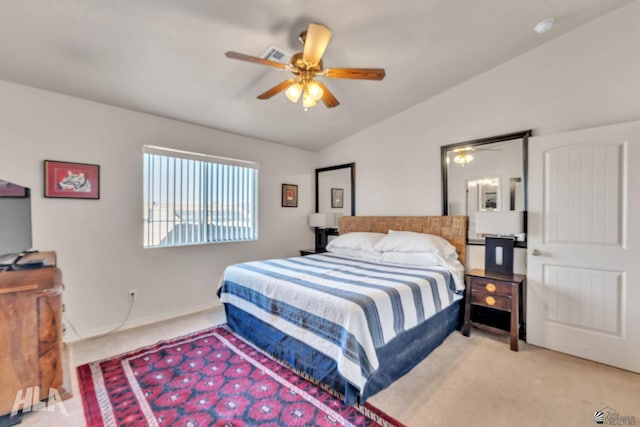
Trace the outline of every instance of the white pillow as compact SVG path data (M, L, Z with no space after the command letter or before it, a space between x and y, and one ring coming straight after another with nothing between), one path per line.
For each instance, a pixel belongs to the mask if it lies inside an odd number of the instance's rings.
M352 258L369 261L377 261L380 255L380 252L376 251L371 252L352 249L337 248L333 248L330 253L338 256L342 256Z
M379 262L426 267L428 267L444 265L442 258L434 252L383 252L378 259Z
M441 266L449 270L452 274L456 291L464 291L465 287L463 278L464 272L464 268L457 258L457 254L448 259L444 259L438 254L434 252L383 252L378 259L378 262L421 267L428 267Z
M457 253L455 247L446 240L438 236L429 234L406 231L397 231L389 230L389 234L381 240L375 245L375 249L384 252L433 252L442 256L443 258L448 259L454 256L457 258Z
M339 236L331 240L327 245L326 250L333 253L336 248L354 250L371 253L379 255L379 251L375 250L375 245L386 235L382 233L364 232L351 232Z

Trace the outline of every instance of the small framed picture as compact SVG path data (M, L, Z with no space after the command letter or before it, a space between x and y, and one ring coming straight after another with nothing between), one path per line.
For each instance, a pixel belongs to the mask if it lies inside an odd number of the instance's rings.
M45 192L44 196L50 198L100 199L100 165L44 160L44 166Z
M282 207L298 207L298 186L291 184L282 184Z
M332 188L331 191L331 207L334 208L343 208L344 190L345 189L339 188Z

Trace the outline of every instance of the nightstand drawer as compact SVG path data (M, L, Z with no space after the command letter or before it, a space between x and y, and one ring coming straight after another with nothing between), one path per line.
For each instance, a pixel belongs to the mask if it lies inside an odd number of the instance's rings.
M506 311L511 311L511 298L483 292L473 291L472 296L471 303L477 305L496 309Z
M472 280L472 289L475 293L476 291L503 296L512 296L512 289L514 285L510 282L504 282L499 280L484 278L480 278L474 277Z

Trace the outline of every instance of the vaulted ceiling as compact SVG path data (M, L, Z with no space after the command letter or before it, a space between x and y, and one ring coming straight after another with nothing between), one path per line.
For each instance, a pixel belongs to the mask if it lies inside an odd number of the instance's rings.
M125 108L315 151L341 140L532 49L633 0L426 0L417 1L271 0L1 0L0 5L0 79ZM292 54L301 50L297 36L312 22L325 24L334 32L324 57L325 67L386 68L386 78L381 81L322 79L341 103L330 110L321 104L305 112L300 103L292 104L282 93L268 100L256 100L256 96L290 76L289 72L226 58L224 53L230 50L261 57L272 45ZM535 24L547 17L555 17L555 26L543 35L532 31Z

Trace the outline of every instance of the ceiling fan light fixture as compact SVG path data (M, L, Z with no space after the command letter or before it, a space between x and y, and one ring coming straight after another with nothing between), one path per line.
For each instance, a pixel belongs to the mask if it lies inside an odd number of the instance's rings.
M303 50L291 56L290 60L286 63L275 61L269 58L281 60L285 56L283 52L275 48L267 50L266 58L253 56L231 51L224 53L229 58L264 65L277 69L291 72L295 75L279 83L257 96L259 100L267 100L283 91L289 101L296 104L301 96L305 110L316 105L320 100L328 108L336 107L341 104L321 80L314 80L314 77L319 76L335 79L382 80L385 76L385 70L381 68L324 68L322 57L332 36L332 31L327 27L321 24L310 23L305 31L301 33L299 38L303 45Z
M464 167L464 166L472 161L473 161L474 157L472 155L467 152L461 152L457 154L456 154L453 160L457 164L459 164Z
M285 91L285 95L292 103L296 103L299 99L302 93L302 86L300 83L296 83L292 85Z

